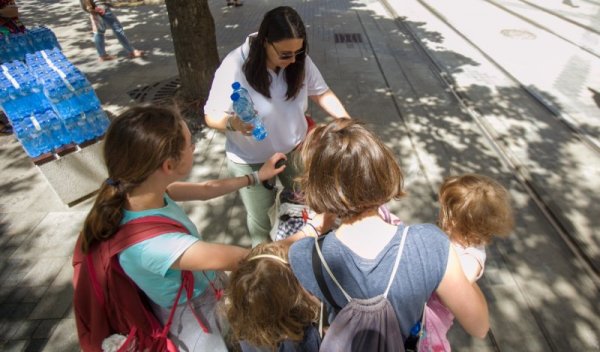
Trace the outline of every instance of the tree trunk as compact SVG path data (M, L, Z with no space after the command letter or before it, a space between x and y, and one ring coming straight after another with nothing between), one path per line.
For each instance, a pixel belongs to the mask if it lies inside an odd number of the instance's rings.
M204 106L213 79L214 73L219 63L216 40L214 20L209 8L208 0L165 0L169 18L175 54L181 85L180 96L187 102L195 102L200 109Z

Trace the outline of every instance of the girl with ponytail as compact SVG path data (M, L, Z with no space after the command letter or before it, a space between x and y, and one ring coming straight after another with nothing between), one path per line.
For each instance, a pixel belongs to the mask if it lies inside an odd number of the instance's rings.
M244 187L256 185L265 180L270 179L284 170L285 166L275 168L275 163L280 159L285 159L285 155L276 152L257 172L234 178L207 181L199 183L178 182L188 176L193 164L193 154L195 147L188 127L177 112L166 107L133 107L116 118L111 124L105 137L104 156L109 177L101 186L95 202L85 221L80 240L82 252L87 253L97 244L110 238L125 224L140 217L155 216L166 217L182 224L190 233L167 233L142 241L127 248L118 254L119 263L125 272L150 299L154 312L164 325L173 304L178 304L170 334L180 350L227 351L215 313L215 288L223 287L225 278L223 271L234 270L242 258L247 255L248 250L241 247L204 242L193 223L175 201L205 200L221 196ZM204 333L199 327L188 305L174 300L181 283L181 270L194 271L194 283L192 305L199 310L210 326L211 333Z

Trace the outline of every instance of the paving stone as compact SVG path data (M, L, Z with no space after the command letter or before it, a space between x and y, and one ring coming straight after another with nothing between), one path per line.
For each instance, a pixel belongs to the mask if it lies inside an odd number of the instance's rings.
M26 242L19 248L12 253L13 258L66 257L72 255L73 250L78 233L82 226L83 221L88 212L79 211L77 212L52 212L47 214L32 231L32 235L28 237Z
M74 319L61 319L59 323L54 330L45 348L48 351L74 352L79 351L79 345L77 335L76 325Z
M40 300L48 288L48 286L10 286L0 288L0 292L6 289L7 293L0 293L0 296L5 296L3 301L7 303L34 303Z
M35 339L46 339L50 337L56 327L60 324L61 320L59 319L46 319L44 320L35 320L38 324L35 329L32 333L32 337Z
M59 319L64 317L68 312L72 304L73 292L72 286L70 284L50 288L43 299L35 306L29 317L31 319Z
M8 286L0 286L0 304L7 302L9 302L8 300L11 296L11 292L13 291L14 287Z
M14 328L13 327L14 333L10 335L9 339L13 340L28 339L35 338L34 333L38 328L41 322L37 320L21 320L13 322Z
M20 259L6 258L0 264L0 282L2 282L2 285L7 287L16 286L22 279L29 269L29 261L24 259Z
M3 213L0 217L0 251L6 256L10 256L20 245L24 241L30 236L33 229L46 214L47 213L35 212L31 211L26 218L22 214L9 212L7 213Z
M44 351L46 346L48 342L48 339L32 339L33 340L30 340L25 349L26 352L37 352Z
M42 257L37 260L33 260L29 263L30 267L28 270L22 270L25 274L19 284L23 284L28 286L49 285L53 282L57 275L62 270L63 266L68 265L68 258L63 257L49 258L44 258Z
M6 318L9 320L23 320L27 318L31 313L36 306L36 304L34 303L22 303L24 302L15 304L14 308L11 312Z
M3 317L1 321L0 319L0 341L7 341L11 339L11 338L19 328L21 323L17 324L16 325L14 321L10 321Z
M25 351L27 346L29 342L28 340L9 340L11 341L7 341L1 345L0 346L2 351L7 352L18 352Z

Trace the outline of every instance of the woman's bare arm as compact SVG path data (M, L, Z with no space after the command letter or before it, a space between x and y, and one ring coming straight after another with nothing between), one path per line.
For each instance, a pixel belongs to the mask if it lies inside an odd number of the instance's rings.
M485 337L489 329L489 314L486 299L476 283L470 283L467 279L461 267L459 259L453 247L450 245L448 261L445 274L436 292L442 301L446 306L455 316L461 325L470 335L481 338Z

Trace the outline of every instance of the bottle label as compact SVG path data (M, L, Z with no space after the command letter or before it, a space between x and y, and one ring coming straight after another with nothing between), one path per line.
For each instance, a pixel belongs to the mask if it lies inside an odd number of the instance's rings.
M4 76L7 78L16 89L20 89L20 85L19 84L9 72L8 68L4 65L2 65L2 68Z
M75 92L75 91L74 87L70 84L65 73L57 67L54 64L50 59L46 53L45 50L41 50L40 52L42 56L45 60L49 67L56 72L71 92Z
M33 113L30 115L30 119L33 125L37 131L41 131L41 127L38 121Z

